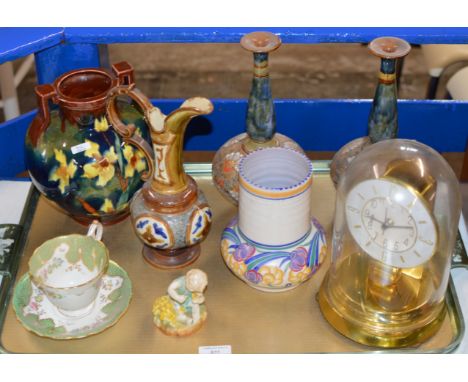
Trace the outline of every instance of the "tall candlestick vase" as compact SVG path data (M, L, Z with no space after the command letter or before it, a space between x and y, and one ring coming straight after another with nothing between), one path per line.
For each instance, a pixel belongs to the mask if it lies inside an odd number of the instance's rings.
M152 158L149 133L144 114L131 98L124 95L110 97L118 88L126 88L129 94L140 92L135 87L132 68L126 61L113 65L112 72L102 68L81 69L68 72L59 77L53 84L38 85L35 90L39 109L26 134L25 145L25 161L34 185L46 197L54 202L73 218L83 224L88 224L96 218L104 224L111 224L119 221L129 214L129 202L136 191L140 189L149 173L150 164L146 158ZM122 120L126 124L112 124L109 117L109 109ZM112 97L111 106L107 101Z
M278 36L268 32L253 32L242 37L240 46L253 53L254 63L253 79L248 104L246 123L247 131L228 140L217 152L213 161L213 181L218 190L233 203L237 205L239 196L239 185L238 166L240 159L249 153L262 148L271 147L286 147L303 153L299 145L289 138L276 132L275 112L269 76L268 59L269 53L279 48L281 42Z
M306 156L293 150L284 148L267 148L250 153L240 161L239 168L240 180L239 213L224 230L221 242L221 252L226 264L235 275L252 287L263 291L278 292L293 289L309 279L315 272L323 261L326 253L325 233L319 222L310 215L311 203L312 165Z
M146 97L140 95L136 100L146 114L151 130L151 136L154 154L154 170L150 177L141 190L136 193L131 204L132 225L137 235L144 244L143 251L143 256L150 264L160 268L175 268L185 266L195 261L200 254L200 243L208 234L211 225L212 213L204 194L198 188L194 179L185 173L182 160L184 135L187 125L193 117L211 113L213 109L212 103L207 98L197 97L186 100L179 109L175 110L166 116L157 108L152 105Z
M397 138L398 132L397 103L397 89L396 68L397 60L406 56L411 51L411 46L405 41L401 39L393 37L381 37L375 39L369 44L369 48L372 53L381 59L380 71L376 90L368 120L368 136L357 138L344 145L335 155L331 163L330 168L331 177L336 187L340 179L350 164L362 150L371 144L387 139Z

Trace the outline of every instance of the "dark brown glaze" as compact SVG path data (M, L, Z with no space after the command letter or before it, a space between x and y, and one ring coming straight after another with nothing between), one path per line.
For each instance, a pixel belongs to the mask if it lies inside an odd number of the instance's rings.
M37 146L37 141L50 122L49 105L49 101L60 106L60 108L65 118L73 124L86 120L91 115L95 117L105 114L106 110L106 103L111 90L120 85L125 85L130 87L134 87L134 83L133 68L126 62L121 62L112 66L113 72L100 68L89 68L79 69L68 72L57 78L53 84L38 85L35 88L39 110L38 118L35 119L29 132L30 139L33 145Z

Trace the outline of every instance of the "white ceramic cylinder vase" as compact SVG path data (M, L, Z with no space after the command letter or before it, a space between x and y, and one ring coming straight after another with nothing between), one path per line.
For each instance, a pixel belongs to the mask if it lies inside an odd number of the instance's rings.
M256 151L243 158L239 165L239 218L234 218L223 233L221 246L224 259L229 268L239 277L253 287L265 291L282 291L294 288L310 278L322 262L326 252L325 237L324 230L316 220L310 216L312 183L313 175L312 164L306 156L290 149L275 147Z

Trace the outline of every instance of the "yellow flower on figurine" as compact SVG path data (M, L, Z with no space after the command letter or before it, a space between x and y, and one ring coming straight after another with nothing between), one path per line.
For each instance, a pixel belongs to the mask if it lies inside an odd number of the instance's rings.
M259 269L258 274L259 272L262 276L262 281L265 285L278 286L282 284L283 280L284 273L283 272L280 268L267 266L263 266Z
M289 274L288 281L295 284L297 283L301 283L306 280L310 277L311 269L308 267L304 267L301 271L297 272L290 271Z
M62 194L65 192L65 188L69 185L70 180L74 175L77 169L76 165L72 160L68 165L67 162L66 157L63 151L61 150L54 149L55 157L60 166L54 168L51 172L49 176L50 181L59 181L59 188Z
M107 198L105 198L104 202L101 207L100 210L106 213L110 213L114 211L115 209L111 200Z
M108 130L109 128L109 126L106 118L104 116L100 118L95 118L94 123L94 130L98 132L104 132Z
M140 150L134 150L130 145L126 145L123 150L123 154L128 164L125 167L125 177L127 178L134 177L135 171L140 172L146 169L145 157Z
M99 144L86 140L90 144L90 148L85 151L86 156L94 158L95 162L87 164L83 166L84 177L91 179L98 177L97 186L104 186L113 178L115 173L115 169L114 164L118 159L113 146L102 156L99 151Z
M152 312L154 316L154 321L164 321L169 322L174 324L176 321L176 312L169 296L165 295L167 296L160 297L155 300L153 304Z

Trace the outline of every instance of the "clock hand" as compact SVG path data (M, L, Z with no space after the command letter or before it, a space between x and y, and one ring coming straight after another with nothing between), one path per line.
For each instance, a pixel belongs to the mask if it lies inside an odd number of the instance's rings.
M381 224L381 228L382 232L383 233L387 227L386 222L382 221L378 219L376 219L374 215L370 215L369 217L371 220L376 221Z
M387 228L392 228L407 229L415 229L411 226L402 226L392 225L388 225Z
M375 217L374 215L370 215L369 217L371 220L376 221L382 225L383 227L385 224L385 222L380 220L376 218Z

